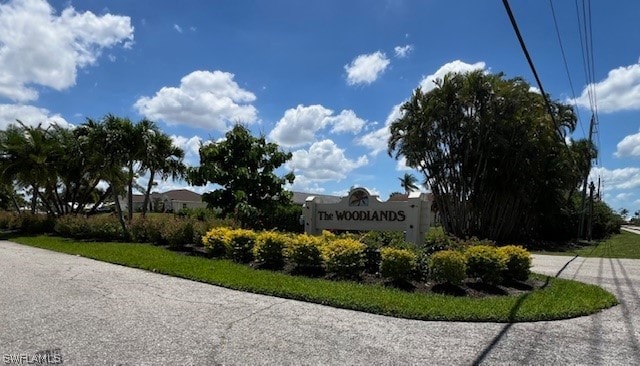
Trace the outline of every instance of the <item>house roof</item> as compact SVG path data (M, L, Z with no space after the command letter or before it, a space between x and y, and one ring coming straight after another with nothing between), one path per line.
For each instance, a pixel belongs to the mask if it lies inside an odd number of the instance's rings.
M392 196L386 201L389 202L408 201L408 194L396 194ZM433 194L431 193L427 193L427 197L429 200L433 200Z
M155 192L151 193L150 200L159 199L164 200L165 198L171 201L194 202L202 202L202 197L200 194L184 189L180 189L178 190L172 190L161 193ZM134 194L132 197L134 203L144 203L144 195L140 195Z
M292 202L295 204L303 205L308 197L312 197L311 196L320 198L323 203L337 203L341 201L341 197L330 195L325 195L312 193L296 192L292 192L293 196L292 197Z

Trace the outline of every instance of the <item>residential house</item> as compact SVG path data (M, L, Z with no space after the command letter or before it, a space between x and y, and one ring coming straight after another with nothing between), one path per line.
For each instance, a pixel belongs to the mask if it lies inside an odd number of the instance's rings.
M206 203L202 201L202 196L199 194L186 189L180 189L176 190L172 190L161 193L155 192L151 193L149 203L148 211L153 212L174 212L176 213L183 209L187 209L206 208ZM144 195L134 194L132 198L134 211L141 211L144 204ZM127 209L128 205L126 197L124 197L120 200L123 210Z

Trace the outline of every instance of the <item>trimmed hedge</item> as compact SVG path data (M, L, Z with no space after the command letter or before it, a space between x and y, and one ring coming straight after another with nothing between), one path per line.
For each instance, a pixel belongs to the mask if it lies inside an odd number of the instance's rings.
M284 251L287 246L289 239L286 235L280 233L269 231L262 232L257 235L253 249L255 259L262 264L265 268L276 269L280 269L284 266L285 260Z
M483 282L489 284L497 284L501 282L503 273L506 269L507 257L495 247L486 245L478 245L467 248L465 251L467 270L467 275L472 278L478 278Z
M380 250L381 256L380 271L381 277L389 278L395 281L409 281L412 279L418 256L413 250L390 247L385 247Z
M506 267L503 275L506 280L526 281L530 275L530 270L532 263L532 258L530 253L521 246L509 245L498 248L498 250L506 259Z
M465 256L461 252L450 250L445 250L434 253L430 258L429 262L430 278L434 281L440 283L447 283L459 286L466 277L467 268Z
M321 248L322 257L325 263L328 272L333 274L341 278L355 278L359 277L364 268L365 260L364 249L365 251L365 245L354 239L348 238L338 239L329 241L323 244Z
M322 242L320 238L305 234L297 236L288 242L285 252L287 258L293 266L293 272L301 274L317 275L323 272L323 261L320 247L321 249Z

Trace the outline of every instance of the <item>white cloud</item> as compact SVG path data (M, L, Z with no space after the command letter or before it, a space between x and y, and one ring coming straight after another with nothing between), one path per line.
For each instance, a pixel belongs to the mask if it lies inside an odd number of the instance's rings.
M183 33L183 29L177 24L174 24L173 27L177 32L182 33Z
M595 93L598 110L602 112L613 112L625 110L640 110L640 63L631 65L620 67L609 71L607 78L595 84ZM574 101L579 105L586 108L590 108L588 91L590 86L584 88L582 94Z
M298 150L293 152L292 159L285 164L287 168L294 171L296 175L301 174L309 182L341 181L352 171L367 164L368 160L366 156L362 156L355 160L350 159L345 156L345 151L337 146L332 140L326 139L312 144L308 150Z
M317 132L331 125L331 133L342 133L347 132L356 133L360 132L365 124L365 121L357 117L355 113L351 110L342 110L339 115L334 115L332 110L328 109L321 105L311 105L309 106L299 105L295 108L292 108L285 111L284 115L276 124L274 128L269 134L269 138L275 141L282 146L299 146L311 143L315 141Z
M364 84L370 84L379 78L390 63L390 61L384 53L378 51L371 54L365 54L357 56L351 63L344 66L344 67L347 72L347 82L349 85Z
M251 123L257 121L257 109L251 104L256 98L254 94L241 88L234 80L234 74L216 70L217 71L195 71L182 78L179 87L163 87L152 97L142 97L135 102L134 106L140 114L154 120L161 120L169 124L181 124L224 132L230 124L236 122Z
M640 188L640 168L628 167L611 170L609 170L603 167L593 168L589 176L589 181L597 182L599 177L604 182L605 186L609 189L626 190Z
M73 126L58 114L52 114L46 109L37 107L30 105L6 104L0 104L0 130L6 129L8 125L17 123L16 120L21 120L25 125L36 126L41 123L43 128L45 128L53 124L63 127L68 127Z
M193 166L199 165L199 149L201 145L205 143L199 136L194 136L190 138L182 136L174 135L169 136L172 140L174 145L183 149L185 153L185 157L184 159L186 165Z
M640 157L640 131L638 133L624 137L617 145L617 151L615 152L615 156L620 157L627 157L629 156Z
M60 91L75 85L78 69L95 64L103 49L110 48L121 43L126 49L133 44L133 28L129 17L106 14L98 16L90 12L79 13L72 7L68 7L57 16L54 9L44 0L15 0L0 5L0 97L5 97L18 102L32 101L38 99L38 92L32 85L40 85Z
M357 144L369 148L372 156L376 156L381 152L387 150L389 137L390 137L390 127L391 123L402 116L401 107L404 102L394 106L389 114L383 127L368 133L355 140Z
M427 76L420 82L420 86L423 92L427 92L430 91L436 87L435 81L444 78L445 75L451 72L459 73L463 73L478 70L484 70L487 65L483 62L478 62L473 64L469 64L459 60L455 60L446 64L442 66L433 74Z
M537 94L541 94L541 93L540 89L534 86L530 86L529 91L530 92L532 92Z
M409 45L401 46L397 46L394 48L395 54L396 57L400 58L404 58L408 56L413 50L414 49L413 45L407 44Z
M395 105L388 116L385 125L379 129L368 133L355 140L358 145L367 147L371 150L370 155L375 156L387 149L390 132L390 124L402 116L401 107L405 102L404 101ZM435 88L435 80L443 78L448 72L467 72L475 70L481 70L485 69L485 62L478 62L474 64L468 64L459 60L457 60L446 64L441 67L434 73L423 78L420 83L423 92L427 92ZM397 165L398 170L402 169L402 165Z

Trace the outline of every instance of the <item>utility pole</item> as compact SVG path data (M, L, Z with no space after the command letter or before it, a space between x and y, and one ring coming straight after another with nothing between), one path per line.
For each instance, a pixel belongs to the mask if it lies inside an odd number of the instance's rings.
M586 157L587 159L588 168L583 181L582 198L580 216L578 238L582 238L584 234L584 228L586 201L586 193L589 173L591 169L591 162L592 158L590 152L588 157ZM595 121L595 117L592 113L589 130L589 148L591 148L594 127Z
M595 186L593 181L591 181L589 186L590 194L590 204L589 209L588 228L587 239L590 243L592 239L592 228L593 216L593 212L594 194Z

